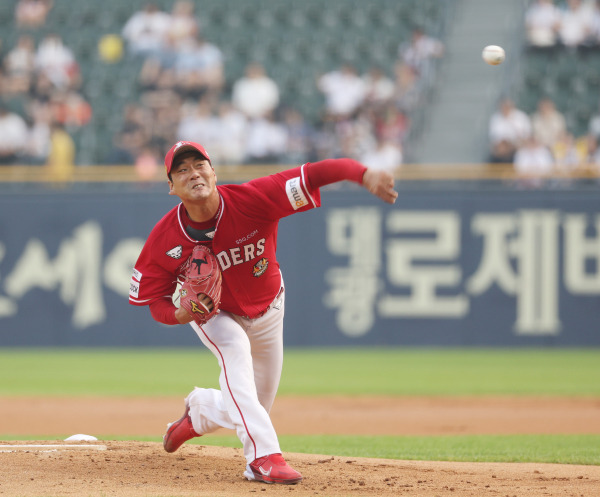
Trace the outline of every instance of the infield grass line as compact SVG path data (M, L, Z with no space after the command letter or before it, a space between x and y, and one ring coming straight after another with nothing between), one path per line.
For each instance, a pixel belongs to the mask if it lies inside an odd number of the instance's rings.
M459 435L437 436L398 436L314 435L306 436L286 435L278 436L283 452L329 455L344 457L361 457L383 459L431 461L481 462L547 463L588 465L600 465L600 435L560 435L549 434L545 435ZM235 435L206 435L185 444L241 448L241 443ZM152 442L162 443L161 437L129 437L105 435L98 435L99 442L117 440ZM27 440L28 438L12 436L8 434L0 434L0 440ZM44 440L48 442L65 438L54 436L29 438L37 441ZM185 455L185 446L179 455Z
M406 396L524 395L600 397L600 349L447 349L365 348L297 349L293 348L285 351L282 380L279 395L383 395ZM0 396L152 396L187 395L194 386L218 388L218 368L216 359L200 345L195 349L22 349L0 348Z
M281 446L284 451L314 454L321 454L348 457L361 457L405 460L479 462L527 462L596 465L600 465L600 435L474 435L440 436L324 436L317 435L302 436L283 435L279 437ZM193 442L200 444L233 447L242 447L235 436L208 436L205 440L199 439Z

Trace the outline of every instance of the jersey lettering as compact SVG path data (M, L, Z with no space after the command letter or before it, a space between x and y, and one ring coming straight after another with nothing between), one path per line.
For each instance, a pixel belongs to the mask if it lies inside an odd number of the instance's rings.
M236 241L235 243L239 245L240 244L248 240L258 234L258 230L255 230L245 236L237 240Z
M231 267L231 261L230 261L228 253L226 251L222 251L215 255L216 256L219 262L221 269L221 271L224 271Z
M264 248L265 238L258 240L256 245L257 247L256 257L257 257L261 256L264 252L265 246Z
M234 248L230 249L231 258L233 262L233 265L238 265L243 263L244 261L240 256L241 251L239 247Z
M239 247L232 248L228 250L224 250L216 254L222 272L228 269L232 266L236 266L242 264L262 255L265 249L265 239L263 237L254 244L252 243Z
M250 260L254 258L254 256L255 246L252 244L248 244L243 247L244 249L244 259L246 260Z

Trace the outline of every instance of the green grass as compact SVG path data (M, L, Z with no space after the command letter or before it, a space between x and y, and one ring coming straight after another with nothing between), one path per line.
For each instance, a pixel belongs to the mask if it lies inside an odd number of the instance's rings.
M600 397L600 349L369 349L286 349L280 395L372 395L417 396L512 395ZM190 350L120 349L0 349L0 396L99 396L185 396L193 386L217 387L218 367L212 355L200 347ZM280 436L281 446L287 452L329 454L338 456L425 460L518 462L539 462L600 465L600 435L564 435L398 436ZM241 447L236 436L210 436L197 439L200 444ZM49 434L45 439L61 439L70 434ZM13 441L16 437L0 433L0 439ZM160 436L143 440L160 441ZM128 441L134 437L119 437ZM109 435L98 438L114 439Z
M279 436L280 442L283 449L288 452L323 454L352 457L364 457L409 460L424 460L482 462L534 462L600 465L600 435L493 435L429 436L327 436L315 435L313 436ZM211 436L198 439L199 444L233 447L242 447L236 437Z
M307 436L283 435L279 437L282 449L286 452L330 455L342 457L359 457L404 460L422 460L476 462L526 462L593 465L600 465L600 435L579 435L467 435L445 436L397 436L317 435ZM241 443L235 435L209 435L186 443L190 444L241 448ZM30 437L26 438L0 434L0 440L63 440L69 434ZM98 435L99 440L131 440L161 442L161 437L128 437L105 435Z
M495 395L600 396L600 349L581 350L577 349L393 349L286 349L280 395L424 395L428 396ZM141 396L185 395L194 386L217 387L218 368L215 358L200 346L195 350L112 349L0 349L0 395L96 395Z

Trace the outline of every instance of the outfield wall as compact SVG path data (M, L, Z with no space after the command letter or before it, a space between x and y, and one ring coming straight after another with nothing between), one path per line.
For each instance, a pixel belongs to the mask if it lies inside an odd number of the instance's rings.
M348 345L519 346L600 346L600 198L597 190L518 190L500 187L476 189L429 188L416 183L403 188L395 206L384 205L359 188L347 187L323 192L323 208L281 220L278 255L284 274L287 294L285 343L300 346ZM177 200L156 189L103 190L97 187L92 190L3 192L0 196L0 346L177 346L200 345L190 327L169 327L153 322L147 309L130 306L127 299L132 266L152 226Z

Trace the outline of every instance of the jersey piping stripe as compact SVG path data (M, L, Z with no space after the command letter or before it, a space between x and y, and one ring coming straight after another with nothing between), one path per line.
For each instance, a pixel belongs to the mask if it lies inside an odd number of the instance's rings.
M307 195L310 199L314 209L315 208L318 207L317 206L313 198L311 193L308 188L306 183L305 178L304 170L305 164L301 166L301 172L302 182L303 188Z
M225 206L224 205L224 200L221 194L219 193L220 200L221 202L221 206L219 210L217 219L215 225L215 236L220 222L220 220L223 214Z
M135 299L131 297L129 297L129 300L133 302L140 303L148 302L152 300L154 299L147 299L141 300Z
M219 197L221 200L221 206L219 207L219 211L217 214L217 221L215 224L215 236L217 236L217 231L219 231L219 224L221 221L221 217L223 217L223 211L225 211L225 201L223 198L223 194L222 196L219 192ZM214 241L214 236L213 239Z
M182 222L181 210L183 207L183 203L180 203L178 207L177 219L181 230L185 237L190 241L197 244L197 240L195 240L188 235ZM220 210L217 220L215 228L215 234L224 209L224 201L220 194L221 205L223 206Z
M141 303L148 302L162 298L166 298L171 299L173 298L173 295L165 295L161 297L160 297L145 299L144 300L136 299L130 296L129 299L129 300L137 303ZM181 283L182 282L178 280L177 283Z
M214 342L210 339L202 327L199 324L198 327L206 338L211 344L219 354L221 361L226 382L229 393L240 415L245 429L254 447L254 460L258 457L256 455L257 453L256 444L248 429L244 416L231 390L229 383L227 371L224 359L221 352Z
M197 241L193 239L188 235L182 222L181 210L183 207L183 203L180 203L178 207L178 211L177 216L179 225L182 232L186 238L190 241L194 243L197 243Z

